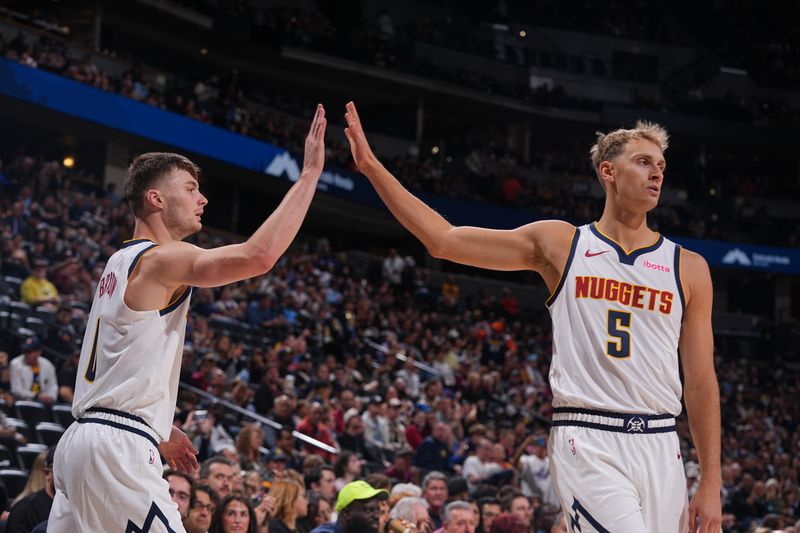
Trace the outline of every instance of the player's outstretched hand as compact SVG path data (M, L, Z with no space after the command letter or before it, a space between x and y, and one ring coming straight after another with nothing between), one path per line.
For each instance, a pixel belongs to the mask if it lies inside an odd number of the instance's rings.
M310 129L305 141L305 148L303 164L303 170L309 172L314 173L315 177L319 177L323 169L325 156L325 151L324 138L327 122L325 116L325 111L322 104L318 104L316 110Z
M362 173L366 173L366 169L377 161L367 141L355 104L352 101L346 104L346 109L345 118L347 126L344 131L349 142L353 158L357 166Z
M722 519L721 514L721 500L719 487L705 486L701 484L691 501L689 507L689 529L690 533L716 533L720 532Z
M193 445L191 441L185 433L173 425L170 435L169 440L163 441L159 446L159 450L161 454L167 461L170 468L183 472L190 475L197 471L199 465L196 456L199 452Z

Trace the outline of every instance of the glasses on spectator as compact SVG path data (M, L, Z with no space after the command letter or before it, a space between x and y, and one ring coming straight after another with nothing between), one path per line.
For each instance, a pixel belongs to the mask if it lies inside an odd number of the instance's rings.
M194 509L204 509L210 513L211 514L215 513L216 507L216 506L210 503L206 504L204 504L200 502L196 502L192 507Z
M189 493L182 491L176 491L172 489L169 489L169 493L171 497L177 497L178 500L183 501L187 501L189 500L191 496Z

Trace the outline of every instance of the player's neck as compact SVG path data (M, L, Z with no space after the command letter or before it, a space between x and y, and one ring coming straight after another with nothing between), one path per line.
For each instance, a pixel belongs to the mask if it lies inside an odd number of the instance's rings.
M653 242L655 233L647 226L646 213L621 212L619 209L615 210L607 206L601 218L596 224L598 230L616 242L626 250L631 250L650 245Z
M144 219L136 218L132 239L147 239L159 244L164 244L176 240L180 240L174 238L159 217L152 215Z

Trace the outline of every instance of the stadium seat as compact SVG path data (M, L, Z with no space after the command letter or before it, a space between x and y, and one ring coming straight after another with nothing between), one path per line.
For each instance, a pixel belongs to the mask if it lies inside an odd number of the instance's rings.
M48 449L48 446L41 444L31 443L17 448L17 453L20 465L24 468L29 471L32 469L37 456Z
M11 451L8 447L4 445L0 445L0 468L9 468L17 464L17 461Z
M72 406L68 404L57 404L52 407L52 411L55 422L59 424L64 428L68 428L75 420L72 414Z
M27 482L29 475L27 471L18 469L2 469L0 472L0 479L6 487L7 495L9 500L15 498L24 488Z
M24 420L16 418L10 417L6 417L5 422L7 426L14 427L17 432L21 434L29 441L31 438L31 433L30 428Z
M29 316L32 312L31 306L21 301L11 301L8 306L11 311L19 314L23 316Z
M29 427L34 427L39 423L53 421L45 405L39 402L33 401L18 400L15 404L14 407L17 417L25 421Z
M47 324L40 318L33 316L29 316L25 318L25 327L30 330L34 332L34 334L40 338L46 337L48 328Z
M35 428L37 436L39 442L49 447L57 444L66 429L62 425L50 422L42 422L37 424Z

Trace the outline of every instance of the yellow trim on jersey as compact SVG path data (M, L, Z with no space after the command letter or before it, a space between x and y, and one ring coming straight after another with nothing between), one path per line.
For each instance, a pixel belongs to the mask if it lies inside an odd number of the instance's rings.
M130 281L131 278L136 272L143 256L157 246L157 244L153 244L153 245L139 253L135 258L135 261L129 268L128 280Z
M176 296L173 296L173 297L167 305L159 310L159 312L161 312L167 309L173 305L185 295L186 291L190 289L190 285L184 285L183 287L183 291L179 291L181 292Z
M656 239L651 244L644 246L639 247L634 249L630 251L626 250L621 244L606 234L598 227L597 223L594 223L594 228L601 234L619 247L626 255L630 255L634 253L639 250L645 249L652 246L656 245L661 237L660 233L656 231Z

